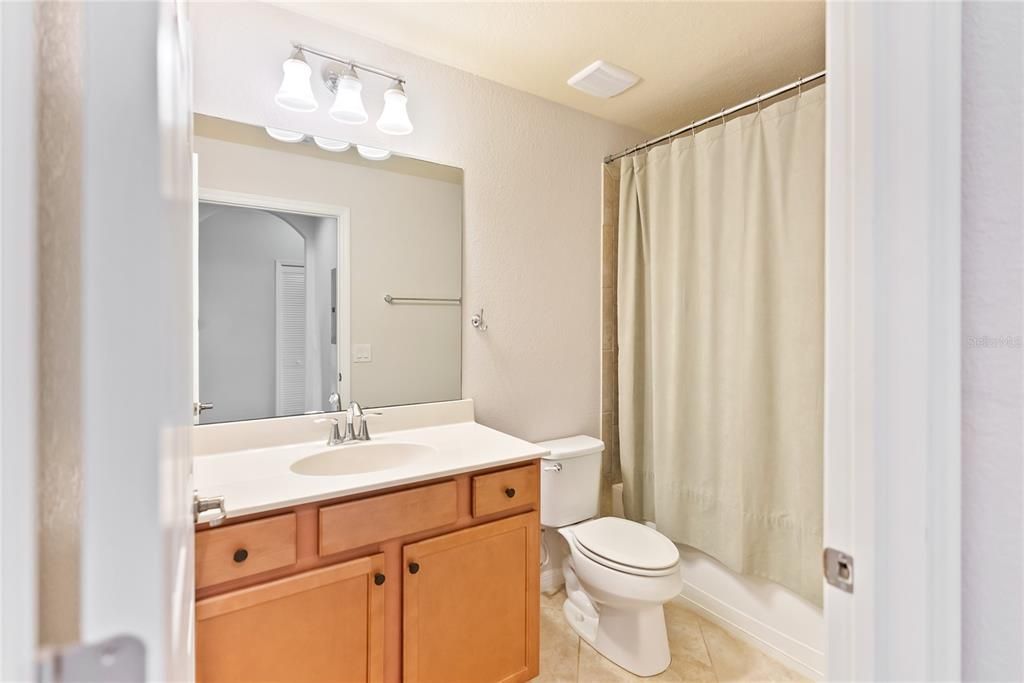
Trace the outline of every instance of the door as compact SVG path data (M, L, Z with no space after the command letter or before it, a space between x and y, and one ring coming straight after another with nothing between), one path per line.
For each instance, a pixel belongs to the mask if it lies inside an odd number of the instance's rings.
M827 680L957 680L961 677L960 412L960 131L961 7L959 3L829 3L827 15L828 105L826 244L826 327L824 543L853 557L841 587L825 585L824 604L827 634Z
M275 264L275 415L290 415L304 413L306 406L306 299L307 295L305 269L302 263L290 263L277 260Z
M405 570L403 581L403 679L408 682L441 683L487 683L527 681L539 674L539 517L535 511L404 546L403 555Z
M383 674L384 638L383 620L384 616L383 553L202 600L197 604L196 675L198 683L305 682L342 681L346 683L381 681Z
M190 42L185 3L82 3L81 8L81 79L87 86L81 100L82 141L81 188L81 394L67 397L81 406L80 639L88 645L116 635L130 635L144 644L146 681L188 681L193 675L192 627L194 603L191 447L192 416L191 365L191 225L192 211Z
M37 373L37 257L35 147L35 60L24 57L35 53L35 9L32 4L2 3L0 7L0 225L0 429L0 620L0 681L23 681L33 677L37 632L37 468L36 457L38 385Z

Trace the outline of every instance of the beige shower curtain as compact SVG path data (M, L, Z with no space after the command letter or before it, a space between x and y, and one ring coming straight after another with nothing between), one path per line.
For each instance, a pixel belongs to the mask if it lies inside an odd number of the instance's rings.
M821 603L823 387L824 87L818 88L621 161L618 269L619 408L620 454L627 517L652 521L671 539L706 552L737 572L759 576L785 585L811 601Z

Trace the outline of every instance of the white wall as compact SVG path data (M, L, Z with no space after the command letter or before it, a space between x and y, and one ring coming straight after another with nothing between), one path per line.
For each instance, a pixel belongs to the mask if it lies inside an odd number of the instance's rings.
M214 403L214 409L199 416L201 424L275 416L276 374L276 333L275 260L303 264L305 258L303 237L282 219L266 211L204 204L200 216L198 255L199 259L199 393L202 401Z
M268 5L193 4L192 9L195 43L195 108L202 114L350 139L465 169L465 220L462 394L475 399L479 421L524 438L537 440L576 433L599 434L600 389L599 264L601 162L604 155L643 138L642 134ZM322 108L312 115L284 112L272 102L291 40L298 40L400 72L406 77L415 132L407 137L386 137L370 125L347 128L332 122L326 114L329 98L322 84L314 86ZM384 83L367 77L364 91L371 120L379 113ZM468 325L468 315L479 306L485 308L490 330L481 334Z
M456 305L387 305L383 295L459 297L462 277L462 187L458 183L398 172L340 161L335 155L314 156L294 153L292 145L258 146L196 136L195 144L199 157L199 182L202 189L216 189L349 208L350 240L350 285L347 293L351 307L351 343L371 345L371 362L350 362L351 398L367 407L449 400L461 398L460 311ZM265 140L262 128L254 130Z
M962 207L962 326L963 330L962 401L962 615L963 623L962 670L965 681L1024 680L1022 648L1024 641L1024 539L1022 440L1022 270L1024 244L1024 4L969 2L963 4Z

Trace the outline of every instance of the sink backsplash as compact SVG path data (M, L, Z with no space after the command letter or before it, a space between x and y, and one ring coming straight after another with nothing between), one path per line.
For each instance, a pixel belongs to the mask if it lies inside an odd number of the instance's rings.
M309 442L321 439L326 441L330 428L329 424L315 421L324 418L338 418L344 429L345 413L339 412L221 423L197 426L193 430L193 455L197 457L254 448L263 448ZM474 421L475 415L472 398L460 400L374 409L382 415L369 417L371 434Z

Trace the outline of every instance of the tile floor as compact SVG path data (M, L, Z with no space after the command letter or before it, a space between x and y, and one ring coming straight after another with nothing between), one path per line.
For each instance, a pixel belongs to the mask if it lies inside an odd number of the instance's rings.
M664 605L672 658L670 668L657 676L645 679L637 677L611 663L578 637L565 620L561 608L566 595L561 591L553 596L541 595L541 636L540 675L534 683L612 683L646 681L670 682L689 681L714 683L718 681L808 681L804 677L790 670L687 608L680 598Z

